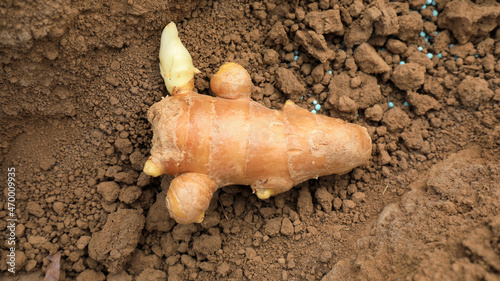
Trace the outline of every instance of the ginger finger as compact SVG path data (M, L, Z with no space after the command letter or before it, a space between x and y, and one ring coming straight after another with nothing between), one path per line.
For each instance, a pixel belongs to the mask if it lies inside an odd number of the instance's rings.
M211 88L215 95L222 98L232 99L243 98L249 99L251 94L252 86L253 86L251 78L247 71L240 65L232 62L230 62L222 65L214 76L212 76L210 84L211 84Z
M208 208L212 197L217 188L217 183L212 178L207 175L196 173L185 173L175 178L170 184L166 199L166 204L172 218L173 218L179 223L185 224L194 223L200 223L203 221L205 212Z

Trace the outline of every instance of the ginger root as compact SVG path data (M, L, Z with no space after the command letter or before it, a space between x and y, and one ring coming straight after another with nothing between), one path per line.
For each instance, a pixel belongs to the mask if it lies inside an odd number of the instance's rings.
M144 173L155 177L164 174L176 175L167 192L166 203L171 216L179 223L187 224L202 221L215 191L220 187L237 184L249 185L260 199L266 199L272 196L289 190L295 185L309 179L331 174L342 174L368 161L372 150L371 139L365 128L342 120L314 114L297 106L288 100L281 111L271 110L251 100L252 81L247 71L240 65L233 63L226 63L211 79L211 89L217 97L201 95L182 85L173 87L172 95L153 105L148 112L148 119L152 125L153 135L151 155L144 167Z

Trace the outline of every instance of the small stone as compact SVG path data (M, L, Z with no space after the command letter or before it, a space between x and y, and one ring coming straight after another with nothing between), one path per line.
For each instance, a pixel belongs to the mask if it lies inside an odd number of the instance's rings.
M276 218L268 220L264 226L264 228L263 232L266 234L270 236L275 236L279 233L280 233L281 228L281 224L282 220L279 218Z
M109 203L113 203L117 199L119 195L120 187L116 182L112 181L108 181L106 182L102 182L97 185L97 191L103 198L103 200Z
M408 48L406 44L403 42L399 40L395 39L389 39L385 45L387 49L388 50L393 53L396 54L403 54L407 49Z
M387 72L391 70L391 68L372 46L367 43L364 43L358 46L354 52L354 58L357 64L364 73L371 74L376 74L383 73Z
M333 60L335 57L335 52L329 48L323 35L321 35L312 30L305 31L301 30L297 30L295 39L298 43L305 48L308 53L312 56L317 59L322 63Z
M165 203L166 193L165 191L158 194L155 203L149 208L146 219L146 228L149 232L156 231L168 232L174 227L175 221L170 217L169 212ZM176 240L181 240L184 236L180 234L177 229L176 234ZM191 237L191 234L189 234L189 241Z
M407 64L395 66L391 79L398 88L406 91L411 90L415 90L419 88L423 85L425 81L425 77L426 69L425 67L419 64L415 63L405 63Z
M333 195L328 192L325 187L321 187L319 188L318 188L315 194L315 197L317 201L323 209L324 211L328 213L332 211L333 203L333 199L334 199Z
M89 243L91 238L91 236L81 236L76 243L76 247L81 250L85 249Z
M44 211L42 207L37 203L33 201L29 201L31 202L28 202L26 209L30 215L31 214L34 215L39 218L43 216L45 212Z
M54 202L52 207L55 212L59 215L60 215L60 216L64 214L65 206L64 208L64 203L60 202Z
M95 281L103 281L106 279L105 275L101 272L97 272L91 269L87 269L81 273L76 277L76 281L86 281L90 280Z
M342 206L342 201L339 197L335 197L333 201L333 206L335 210L339 210Z
M128 154L132 153L133 149L133 148L132 144L128 138L118 138L115 142L115 146L118 150L124 154Z
M313 202L312 201L312 197L309 188L307 184L304 184L301 189L299 193L299 196L297 204L298 212L301 217L306 217L312 214L314 210Z
M290 236L294 234L294 227L290 219L286 217L284 218L283 219L281 225L281 231L280 229L281 234L288 236Z
M383 108L378 104L375 104L375 105L365 110L365 117L373 121L377 122L381 120L383 116L384 112Z
M341 36L344 32L344 28L341 20L340 11L337 9L332 9L325 11L314 11L307 13L304 22L317 32L316 33L321 34L319 35L333 33Z
M217 274L223 277L226 277L229 273L231 271L231 267L228 263L224 262L219 266L217 268Z
M359 204L365 200L366 195L362 192L355 192L352 196L352 201L357 204Z
M351 210L356 207L356 203L354 203L354 201L346 199L344 200L343 200L342 204L342 208L344 212L347 212Z
M478 107L480 103L489 101L494 95L494 92L490 89L487 81L479 77L475 77L467 76L458 86L458 92L461 102L465 105L474 108L474 109Z
M275 65L279 64L280 60L279 59L279 53L276 51L272 49L267 49L263 51L263 60L264 64L269 65Z
M281 67L276 70L277 79L276 77L276 84L281 91L287 95L291 96L295 99L299 99L305 92L305 88L298 80L292 71L283 67Z
M439 109L440 107L438 101L432 97L427 95L422 95L415 92L409 91L407 93L407 99L409 104L413 106L414 110L417 115L423 115L428 111L432 109Z
M411 121L407 113L406 113L401 109L399 107L395 107L391 109L384 113L382 120L382 122L387 128L390 132L403 129L410 125Z
M130 186L121 190L119 197L119 200L125 203L126 204L130 204L137 200L141 195L142 194L142 190L139 187L135 186Z
M27 261L25 266L25 270L28 272L32 271L36 266L37 265L37 261L32 259Z
M106 281L132 281L133 279L134 278L130 275L124 270L123 270L118 273L109 273L107 276L107 277Z
M146 162L147 158L138 150L137 150L130 154L129 159L131 163L132 167L135 171L141 172L143 170L145 162Z

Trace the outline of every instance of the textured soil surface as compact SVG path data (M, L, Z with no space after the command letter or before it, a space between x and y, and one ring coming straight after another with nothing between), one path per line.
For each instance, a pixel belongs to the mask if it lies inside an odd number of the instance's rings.
M489 280L500 280L500 5L493 0L434 0L386 1L382 0L258 1L223 0L181 1L166 0L92 1L49 0L45 1L3 1L0 5L0 152L2 189L0 203L0 280L100 280ZM169 216L164 201L171 177L151 178L142 173L142 166L149 155L152 133L145 117L150 106L167 94L157 64L161 30L170 21L176 21L182 41L193 56L194 65L201 70L194 81L198 92L210 95L209 79L223 62L234 61L243 65L251 74L255 87L251 98L271 108L280 110L288 98L303 108L365 126L373 139L373 154L369 163L346 174L328 176L309 181L271 199L260 201L247 186L227 186L216 193L202 224L178 225ZM15 205L9 205L8 181L15 183ZM15 275L10 258L11 247L15 247Z

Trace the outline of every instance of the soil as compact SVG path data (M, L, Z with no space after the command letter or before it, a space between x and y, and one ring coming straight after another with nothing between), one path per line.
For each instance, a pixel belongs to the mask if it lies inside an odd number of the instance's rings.
M493 0L385 1L381 0L259 1L222 0L180 1L3 1L0 5L0 104L0 157L5 188L1 194L0 219L0 280L63 280L454 280L500 280L500 5ZM255 86L252 98L270 108L281 109L287 98L304 108L326 115L341 118L368 128L374 145L371 162L346 174L315 178L268 200L261 201L245 186L224 187L215 195L203 224L178 225L169 217L163 200L171 177L151 178L140 171L150 149L152 133L146 118L148 108L167 94L157 65L161 30L169 21L176 21L182 39L200 72L195 83L198 93L210 94L209 79L223 62L236 61L250 72ZM7 177L15 178L15 211L8 203ZM11 235L15 237L15 274L9 273L9 259ZM17 218L12 235L8 218ZM16 175L7 174L13 166Z

